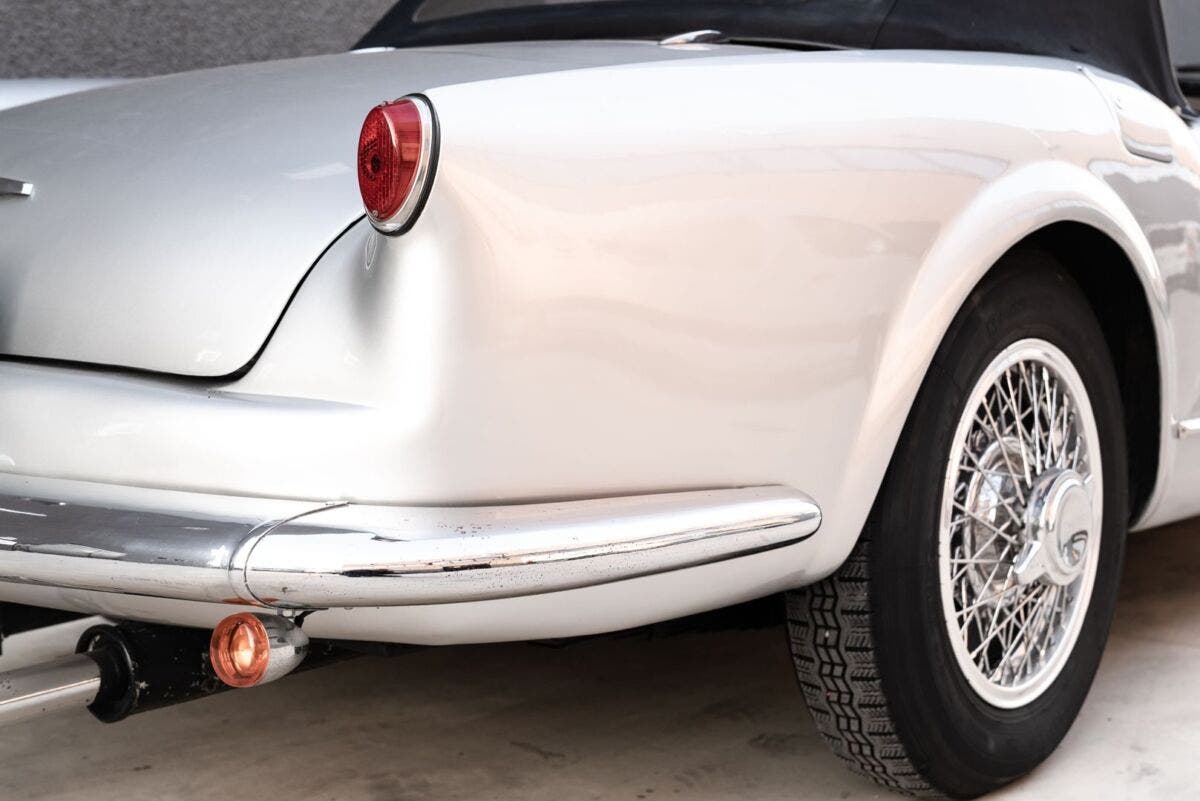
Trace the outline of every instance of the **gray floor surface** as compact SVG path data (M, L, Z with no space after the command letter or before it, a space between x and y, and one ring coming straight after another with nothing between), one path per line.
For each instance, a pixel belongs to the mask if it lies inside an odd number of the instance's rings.
M769 629L689 634L670 638L598 640L559 649L530 645L475 646L428 650L396 658L368 658L288 678L277 685L234 692L105 726L82 714L61 714L0 732L0 799L115 801L234 798L405 801L462 799L572 801L576 799L737 799L741 801L892 798L844 770L818 739L796 688L781 633ZM1200 581L1200 520L1132 536L1121 601L1110 645L1084 712L1056 754L1035 773L994 798L1059 800L1200 799ZM0 669L68 646L70 630L9 641Z

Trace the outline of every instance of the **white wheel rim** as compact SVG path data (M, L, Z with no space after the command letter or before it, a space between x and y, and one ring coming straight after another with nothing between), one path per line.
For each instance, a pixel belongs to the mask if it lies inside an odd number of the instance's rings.
M1041 695L1056 679L1070 656L1086 616L1098 563L1103 512L1103 479L1097 428L1086 389L1076 369L1061 349L1042 339L1025 339L1008 346L985 368L967 399L946 464L939 530L939 584L946 627L960 671L983 700L1002 709L1025 706Z

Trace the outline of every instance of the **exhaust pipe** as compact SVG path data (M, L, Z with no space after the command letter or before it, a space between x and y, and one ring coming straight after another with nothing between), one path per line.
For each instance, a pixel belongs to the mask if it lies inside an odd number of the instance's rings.
M95 660L101 668L101 687L86 708L102 722L117 722L133 714L211 695L227 688L213 674L205 658L209 637L205 630L132 623L116 625L96 625L84 631L76 647L77 651Z
M214 631L134 623L92 626L82 634L73 656L0 674L0 725L20 722L58 710L84 706L102 722L117 722L133 714L204 697L236 687L256 686L281 677L302 666L306 669L353 655L325 641L312 650L308 639L294 622L277 615L238 613L222 621Z
M0 674L0 726L18 723L60 710L92 704L101 686L101 667L89 654L75 654L45 664L27 667Z

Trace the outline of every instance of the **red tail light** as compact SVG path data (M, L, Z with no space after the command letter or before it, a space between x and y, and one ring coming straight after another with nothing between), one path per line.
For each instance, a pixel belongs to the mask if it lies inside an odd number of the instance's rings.
M359 186L367 213L375 227L384 232L397 233L407 229L414 221L423 204L432 169L434 154L434 120L432 111L423 97L413 96L377 106L368 113L361 130L357 160Z

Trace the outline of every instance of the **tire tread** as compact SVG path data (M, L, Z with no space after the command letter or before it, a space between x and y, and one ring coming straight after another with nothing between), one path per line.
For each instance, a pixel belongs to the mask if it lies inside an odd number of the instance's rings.
M853 771L895 791L922 798L942 797L918 772L899 739L885 699L874 651L868 578L869 539L864 532L850 557L834 575L810 587L787 593L788 632L797 677L816 727L831 750Z

